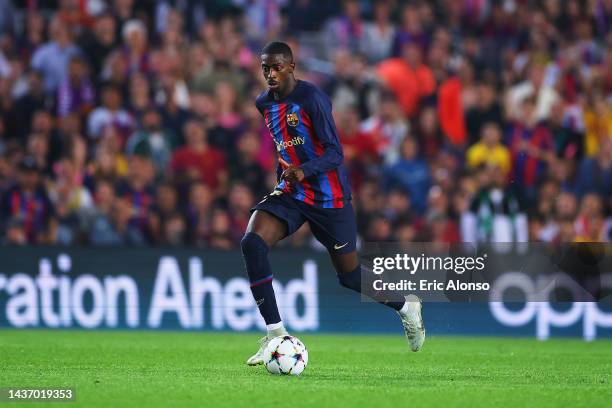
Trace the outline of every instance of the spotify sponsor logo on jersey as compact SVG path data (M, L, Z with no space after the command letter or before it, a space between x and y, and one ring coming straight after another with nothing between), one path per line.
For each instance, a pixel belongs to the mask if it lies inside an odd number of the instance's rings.
M285 141L279 142L275 140L277 151L281 151L286 149L286 148L299 145L303 145L305 142L305 138L303 137L295 137L287 141Z
M35 276L19 272L12 274L0 273L0 324L16 327L53 327L112 328L122 326L132 328L163 328L165 320L171 320L183 329L219 329L244 330L266 327L252 297L248 280L243 277L233 277L224 282L204 270L202 260L198 257L189 257L187 274L181 273L178 260L175 256L163 256L159 258L156 269L138 277L130 275L115 275L99 276L74 270L71 256L61 253L56 259L41 258L38 263L38 270ZM313 260L306 260L302 266L302 276L283 283L275 280L273 284L281 314L286 325L295 331L319 329L317 265ZM152 291L143 288L150 287L152 278Z

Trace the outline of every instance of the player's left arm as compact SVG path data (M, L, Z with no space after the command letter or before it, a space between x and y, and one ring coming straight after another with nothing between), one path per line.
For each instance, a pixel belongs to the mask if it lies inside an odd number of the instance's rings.
M341 165L343 161L343 154L334 120L332 116L332 106L328 97L321 93L315 92L311 99L311 103L304 108L311 120L314 132L318 138L324 150L323 154L302 164L300 167L304 173L304 177L308 177L334 169Z

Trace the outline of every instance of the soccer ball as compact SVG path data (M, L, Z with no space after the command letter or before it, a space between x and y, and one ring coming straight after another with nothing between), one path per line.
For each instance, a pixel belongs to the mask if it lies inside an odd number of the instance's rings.
M298 338L288 335L273 338L269 343L264 354L264 360L266 369L272 374L295 375L300 375L304 370L308 362L308 352L305 346Z

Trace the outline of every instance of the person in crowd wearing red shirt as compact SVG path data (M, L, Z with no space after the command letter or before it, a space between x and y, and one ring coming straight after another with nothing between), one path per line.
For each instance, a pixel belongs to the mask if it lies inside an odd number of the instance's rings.
M224 154L220 151L209 146L207 142L207 132L202 122L198 120L194 119L187 122L184 128L184 133L186 142L186 146L179 148L174 151L170 164L170 168L178 180L187 184L200 181L205 183L212 190L217 192L224 188L227 180L226 162Z

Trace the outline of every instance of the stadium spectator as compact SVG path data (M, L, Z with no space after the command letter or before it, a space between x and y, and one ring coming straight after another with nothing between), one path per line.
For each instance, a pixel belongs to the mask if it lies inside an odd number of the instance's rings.
M406 217L400 220L396 224L394 232L394 239L400 242L404 243L408 243L416 241L418 237L418 232L415 223L411 219Z
M389 0L375 0L373 7L374 21L365 23L363 30L363 34L361 38L360 49L366 56L369 63L376 63L388 58L391 54L396 31L395 26L391 23L390 16L392 9L392 2Z
M583 133L575 125L573 120L569 120L566 116L566 105L564 101L560 101L553 105L549 121L544 124L549 129L552 134L556 156L564 162L573 162L583 157L585 148L583 140ZM587 112L585 112L585 124L587 120Z
M166 169L170 161L172 152L179 145L177 135L170 129L166 128L162 128L162 117L155 108L151 108L143 113L141 124L141 129L137 131L129 137L126 143L126 155L140 154L151 157L157 173L160 177Z
M18 218L12 218L8 220L5 230L5 238L3 241L4 244L11 245L18 245L22 246L28 244L28 240L23 222Z
M113 85L108 85L103 88L101 97L102 105L96 108L89 114L88 121L88 134L90 138L96 139L100 138L104 129L112 124L121 134L124 142L129 135L134 125L133 119L131 114L121 106L122 95L120 89Z
M41 110L45 110L49 111L52 109L54 102L53 98L45 93L41 74L34 70L30 70L27 74L27 91L16 100L13 106L14 115L12 120L14 120L14 125L11 126L12 130L10 137L19 138L23 138L29 130L34 112Z
M523 116L521 120L516 120L509 130L507 146L509 146L512 163L511 177L512 181L524 188L524 193L527 198L532 200L535 195L535 186L538 181L546 171L547 165L553 161L555 156L552 135L548 127L542 124L536 122L535 109L535 100L528 98L523 101L521 108Z
M104 62L107 57L117 45L116 34L116 21L111 14L104 13L97 16L93 25L93 29L89 30L83 30L78 38L77 42L88 60L94 73L100 73L104 65Z
M16 184L9 188L4 192L0 201L3 219L7 227L22 226L25 240L30 244L45 244L54 242L57 225L54 208L42 183L40 168L33 157L27 155L19 164ZM16 231L11 233L18 235Z
M225 130L229 133L234 134L240 125L241 118L240 117L237 108L237 96L236 91L229 82L221 81L215 87L214 96L217 104L216 115L216 122L219 127Z
M359 51L360 45L364 36L364 23L361 17L361 8L359 0L342 0L342 12L340 15L333 17L329 20L325 29L325 35L328 40L327 45L329 50L328 55L331 56L334 52L331 50L343 49L351 52L355 52Z
M75 112L85 116L93 106L95 94L93 86L86 71L86 67L84 62L79 56L75 56L70 59L68 66L68 76L60 83L57 98L58 117L64 117L70 113Z
M95 156L95 160L91 167L91 172L93 176L93 181L101 179L115 182L120 178L126 176L128 172L128 162L127 158L123 152L122 145L122 140L121 136L114 126L107 126L104 130L100 141L96 148Z
M151 58L148 47L147 28L141 20L133 19L126 22L122 28L122 37L124 42L124 46L121 54L128 74L139 73L148 74L152 68L150 58Z
M67 210L81 216L91 212L93 209L93 199L89 191L83 185L83 175L73 159L70 157L66 157L55 164L55 181L49 188L49 196L51 200L56 206L60 202L66 206Z
M44 43L45 37L45 32L46 24L43 15L37 10L28 10L25 17L26 25L24 32L22 32L18 39L18 50L20 54L24 56L26 60L31 58L34 52Z
M375 213L372 217L368 224L368 227L364 234L364 239L369 242L386 242L392 240L392 235L393 231L392 226L390 220L381 213Z
M360 204L356 210L356 215L358 231L361 236L365 236L364 235L375 214L384 208L385 195L381 190L379 180L374 178L370 178L363 181L356 193L356 199Z
M140 225L139 219L135 221L133 214L132 204L128 198L124 197L117 197L113 202L113 206L110 219L110 228L104 231L107 233L98 237L92 237L93 243L99 245L128 245L141 246L147 243L143 229Z
M426 210L427 196L431 183L431 175L426 162L418 157L418 145L416 139L412 137L406 137L403 141L401 147L401 159L395 164L385 169L384 176L385 178L384 183L387 188L400 188L407 192L410 196L411 206L417 213L421 214Z
M361 128L357 108L347 108L343 113L338 114L338 129L344 152L349 168L355 162L363 166L367 166L378 161L380 146L379 148L378 142L373 134L365 131Z
M429 239L431 242L444 243L455 243L460 242L460 236L457 224L450 216L450 204L448 195L443 192L438 186L434 186L428 191L427 203L428 209L424 219L429 227Z
M13 33L14 30L13 27L15 20L14 13L14 9L12 5L10 0L0 0L0 35Z
M49 141L48 137L41 133L34 133L29 135L27 139L26 153L35 161L37 167L43 171L44 173L51 174L53 162L49 158L50 154Z
M213 249L228 250L236 247L237 241L232 237L231 228L231 219L227 211L221 208L217 208L212 210L210 234L207 243L209 247Z
M383 211L386 217L393 222L399 219L409 216L411 213L411 206L410 197L408 193L402 189L399 188L395 188L388 192L387 199L387 204Z
M175 212L168 215L166 221L162 224L163 228L163 239L158 243L171 246L184 246L187 242L187 228L184 217L181 213Z
M438 107L440 127L449 145L451 145L456 149L462 149L466 143L467 136L467 132L465 124L463 101L468 88L465 83L455 76L451 76L439 84L438 93Z
M149 219L149 213L154 202L154 185L155 171L153 161L147 156L136 154L129 157L128 164L128 173L126 177L119 180L115 185L115 191L117 196L121 201L117 209L115 221L118 223L116 227L123 231L129 231L126 239L144 243L150 238L148 225ZM127 217L128 209L124 207L129 206L129 217ZM126 223L130 225L123 225Z
M0 156L0 191L4 192L14 184L15 179L17 170L14 164L21 157L20 152L15 149L8 150L3 145L2 148L3 152ZM3 221L0 215L0 223Z
M165 182L157 185L155 195L155 199L149 211L148 227L152 241L159 244L166 243L171 243L175 244L183 240L184 231L180 228L180 221L176 220L179 209L178 204L178 196L175 187L172 183Z
M559 96L552 84L545 81L545 75L544 68L538 65L534 65L528 68L528 79L510 88L507 97L507 113L509 118L513 120L519 120L533 114L535 121L541 121L549 118L553 105L559 100ZM524 102L526 98L533 98L535 106L533 112L525 112L525 109L531 109L530 105L525 105Z
M187 122L184 129L186 146L176 149L172 157L170 167L176 177L178 182L185 184L193 182L204 182L215 194L220 192L225 186L227 180L227 176L225 155L220 151L208 145L206 129L201 121L193 119Z
M117 87L122 90L127 85L130 78L127 69L127 63L120 50L114 50L107 58L105 61L105 65L100 73L100 80L103 84Z
M187 216L189 241L191 244L200 246L205 245L210 233L210 215L212 211L214 198L209 188L205 183L192 183L188 196Z
M73 35L78 35L83 29L91 27L93 21L87 10L87 4L79 0L62 0L58 2L59 8L56 14L63 24L70 28Z
M245 184L239 182L232 185L229 191L228 198L228 211L231 222L232 239L235 241L241 240L243 234L235 233L237 231L245 231L251 215L250 210L256 203L253 196L252 190Z
M468 143L470 146L478 142L478 138L481 133L482 127L487 123L491 122L496 123L501 126L503 122L502 111L498 100L498 96L495 89L491 84L485 83L480 83L477 87L477 95L476 104L465 112L466 124L468 135Z
M361 125L361 130L367 133L372 134L377 142L379 152L382 153L383 161L386 165L391 165L396 163L400 156L400 146L402 141L408 133L410 126L403 114L400 107L392 95L385 93L382 97L377 112L365 120Z
M554 209L554 214L560 217L566 218L570 218L574 219L577 214L577 201L576 196L570 193L566 192L561 192L556 198Z
M380 63L377 68L377 72L380 77L394 94L402 107L405 114L411 117L416 113L422 100L432 95L435 90L436 85L436 81L431 70L427 65L423 63L422 50L416 43L408 42L402 46L401 57L387 59Z
M576 240L586 242L598 242L603 239L604 231L603 202L600 195L593 193L589 193L582 198L575 224L576 232Z
M585 154L590 157L596 156L605 140L612 138L612 109L610 101L606 101L602 94L594 96L594 97L584 113L585 132L584 145Z
M468 210L461 215L460 225L462 242L524 242L528 241L529 228L522 202L513 189L507 185L507 179L504 173L500 168L490 164L483 164L479 170L478 180L479 184L479 190L474 197Z
M114 188L112 183L101 179L96 185L94 194L95 210L86 221L87 229L89 231L88 238L89 242L94 245L106 245L119 244L120 241L112 226L112 215L115 198Z
M190 104L190 95L186 83L182 80L177 80L171 73L164 78L162 89L158 94L164 101L160 111L162 118L162 127L169 129L183 129L188 120L193 116L192 112L188 109ZM180 134L177 134L177 141L183 145L184 141ZM143 82L142 87L144 92L145 85ZM147 92L149 88L148 82L146 88Z
M306 32L316 32L325 20L330 9L329 5L323 6L323 8L321 3L314 0L303 0L296 2L294 2L287 12L287 21L288 19L287 29L289 34L294 35Z
M426 34L423 29L417 7L414 5L407 5L402 9L401 16L401 22L393 41L392 50L392 56L401 56L405 51L405 45L409 44L413 44L418 48L424 49L427 42Z
M149 109L155 107L152 98L150 86L148 79L143 74L134 74L130 82L128 99L129 99L128 109L133 113L136 120L141 121L144 113Z
M501 143L501 130L497 124L493 123L488 123L483 126L481 133L481 140L477 143L473 145L467 150L466 155L467 165L473 169L477 168L484 163L498 167L504 174L508 174L511 168L511 156L508 148Z
M229 174L230 180L243 182L252 192L257 197L262 197L266 194L268 190L266 181L267 175L266 171L258 161L258 156L260 149L260 138L255 132L245 132L238 141L236 157L229 162Z
M590 192L595 192L600 194L608 200L612 197L612 183L610 182L612 175L612 136L604 139L597 156L593 158L585 157L581 162L578 169L575 188L579 198Z
M57 16L50 22L49 29L49 35L50 41L38 47L32 56L31 66L43 74L44 86L47 93L54 94L61 82L67 77L69 62L72 57L80 55L81 51L73 42L71 33Z
M421 110L415 133L419 141L422 156L431 161L435 159L444 145L444 141L442 133L439 127L439 123L437 117L437 110L433 107L425 107Z
M288 0L268 0L261 2L254 2L246 0L232 0L233 4L244 8L244 22L246 36L251 40L265 42L278 36L282 27L282 23L281 8L288 4Z

